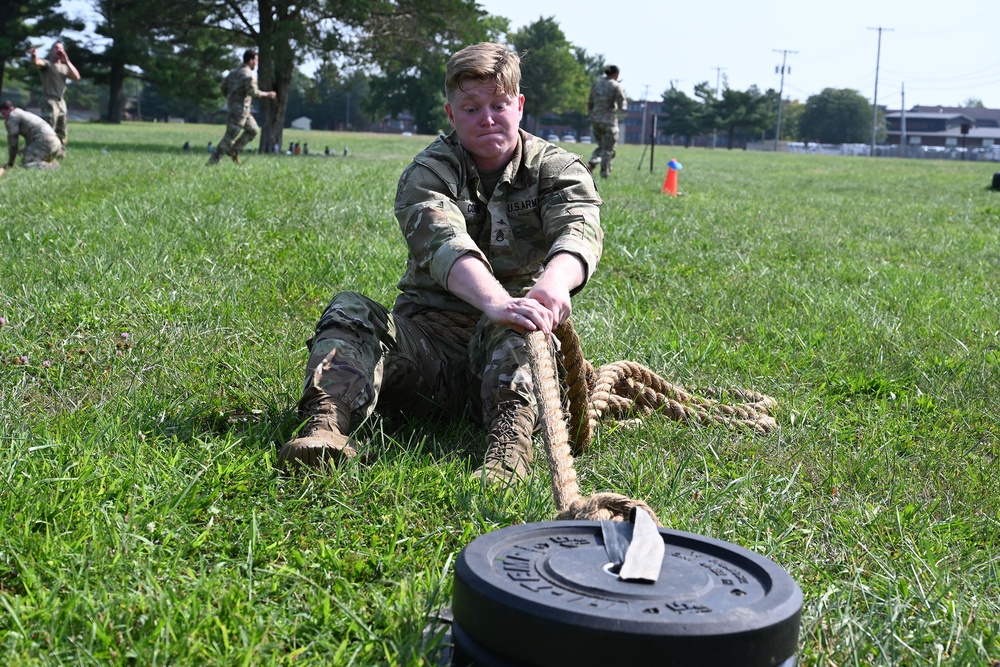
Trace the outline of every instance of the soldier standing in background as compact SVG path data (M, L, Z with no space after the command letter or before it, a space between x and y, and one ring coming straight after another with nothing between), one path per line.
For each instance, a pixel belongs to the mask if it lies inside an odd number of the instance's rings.
M60 157L64 156L67 137L67 119L68 111L64 96L68 79L78 81L82 78L79 72L69 59L62 41L56 41L50 50L48 59L39 58L34 47L30 49L29 56L33 64L38 68L45 98L43 105L43 115L54 130L62 146L62 153Z
M222 90L227 102L227 124L226 133L210 157L208 164L214 165L219 163L223 154L229 155L234 162L240 163L239 154L243 147L257 135L259 128L250 110L252 99L267 98L274 100L277 95L275 91L262 91L258 89L256 70L258 63L258 52L249 48L243 55L243 65L229 74L222 83Z
M605 77L599 79L592 85L587 106L592 124L593 139L597 145L588 163L592 171L600 164L600 176L606 178L612 170L612 163L619 132L617 112L627 110L627 102L623 88L617 80L619 75L619 67L610 64L605 70Z
M23 109L18 109L10 100L0 103L0 114L5 122L8 140L8 156L7 167L13 167L18 152L20 136L25 138L24 147L20 150L22 157L22 166L27 168L58 169L60 165L56 160L62 149L62 144L52 128L44 119Z
M595 270L603 249L598 196L593 177L579 157L518 129L524 108L518 56L502 44L480 43L455 53L446 65L446 112L454 131L435 140L412 160L399 179L394 211L408 248L408 261L392 311L356 292L342 291L330 301L308 343L310 353L299 411L309 422L277 454L280 466L324 467L359 454L350 429L377 411L468 416L488 427L486 460L474 474L490 482L520 479L530 474L532 435L538 414L524 330L550 332L571 314L571 297L582 289Z

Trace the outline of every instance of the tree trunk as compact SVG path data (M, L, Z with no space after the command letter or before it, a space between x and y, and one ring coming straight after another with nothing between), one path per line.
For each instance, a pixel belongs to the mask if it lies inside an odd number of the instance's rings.
M122 119L124 84L126 71L124 63L120 62L112 62L110 67L109 80L109 90L107 114L107 120L109 123L120 124Z
M262 99L259 101L262 117L259 150L266 153L273 152L273 145L283 146L283 126L288 104L292 78L294 68L290 68L286 71L277 73L269 88L261 87L262 90L274 90L279 94L275 100Z
M282 33L282 22L298 18L288 14L288 7L283 7L276 15L274 10L261 0L260 5L260 25L258 39L259 64L258 69L258 83L261 90L273 90L278 94L275 100L260 100L260 105L262 118L259 149L264 152L272 152L274 145L283 146L283 128L295 65L295 59L292 45Z

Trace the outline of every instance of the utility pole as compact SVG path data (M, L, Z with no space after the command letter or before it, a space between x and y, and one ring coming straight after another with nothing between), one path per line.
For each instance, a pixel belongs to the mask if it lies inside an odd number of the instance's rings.
M648 94L649 86L650 85L646 84L643 96L643 106L642 129L640 136L642 142L645 143L646 130L646 126L647 112L649 104L648 99Z
M716 100L718 100L720 84L721 73L725 68L718 67L714 67L717 73L717 83L715 91ZM717 129L713 126L713 138L712 147L716 149L717 141Z
M905 97L905 83L901 83L901 124L900 153L900 157L906 157L906 144L907 140L906 133L906 120Z
M871 157L875 157L876 136L877 128L878 109L877 102L878 84L880 61L881 36L883 31L892 31L893 29L880 26L875 28L869 27L868 30L878 30L878 43L876 65L874 94L873 105L873 123L871 145Z
M779 150L781 131L781 126L783 99L783 88L784 78L786 71L786 61L788 54L797 54L798 51L771 49L777 53L782 53L783 59L780 67L781 79L779 93L779 99L777 123L775 143L775 153ZM788 65L787 71L790 75L791 68ZM776 74L780 70L776 65Z

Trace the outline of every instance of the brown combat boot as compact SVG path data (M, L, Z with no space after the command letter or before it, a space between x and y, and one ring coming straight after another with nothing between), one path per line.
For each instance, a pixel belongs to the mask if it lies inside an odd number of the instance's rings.
M492 419L487 437L488 446L483 465L473 473L475 477L482 476L489 484L514 482L529 476L533 452L532 435L536 419L536 415L530 407L521 404L505 403L497 408Z
M308 387L299 403L299 413L309 420L296 437L284 445L278 455L278 467L287 470L302 468L314 468L335 467L338 463L357 456L354 440L348 437L350 425L350 411L343 405L335 401L318 387Z
M227 153L234 163L239 164L242 162L237 151L232 149L230 149Z

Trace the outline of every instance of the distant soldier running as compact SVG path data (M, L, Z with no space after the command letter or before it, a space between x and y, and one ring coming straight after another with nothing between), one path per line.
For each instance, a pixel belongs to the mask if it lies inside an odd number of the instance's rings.
M25 142L24 147L20 150L22 157L22 166L27 168L58 169L60 165L56 160L62 149L62 144L52 128L44 119L25 110L17 108L10 100L0 103L0 115L4 119L7 131L9 156L6 167L13 167L19 148L19 138L24 136Z
M587 106L593 130L593 137L597 146L589 160L588 164L593 172L599 162L601 177L606 178L612 170L612 163L619 132L617 112L627 110L627 100L622 85L617 81L619 74L619 67L610 64L605 70L605 77L595 81L591 89Z
M246 144L255 138L259 130L258 125L250 111L252 99L268 98L274 100L278 94L273 91L262 91L258 89L256 70L258 63L258 52L250 48L243 54L243 65L230 73L222 83L222 91L227 101L227 126L226 133L215 149L208 162L209 166L219 163L223 154L229 155L237 165L240 161L239 154Z
M37 56L35 47L30 49L29 56L32 62L38 69L45 98L43 105L43 115L52 127L64 149L67 139L67 119L68 111L64 96L67 85L67 79L78 81L82 78L79 72L69 59L62 41L56 41L51 48L48 59L42 59Z

